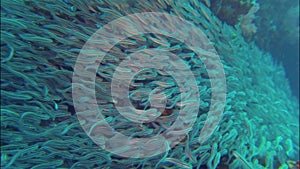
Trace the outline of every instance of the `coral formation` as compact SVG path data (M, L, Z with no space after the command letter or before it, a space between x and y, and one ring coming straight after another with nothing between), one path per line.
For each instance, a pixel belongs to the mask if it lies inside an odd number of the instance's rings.
M235 25L239 22L239 18L243 15L247 14L248 12L255 3L255 0L254 1L250 0L211 0L211 3L210 8L213 12L216 15L223 21L230 25Z
M59 1L3 0L1 6L1 155L1 168L171 168L215 168L219 167L240 168L244 167L261 168L276 168L289 165L288 160L297 161L299 157L299 133L299 108L296 101L292 97L282 66L275 64L270 55L261 51L253 44L246 43L240 29L221 22L204 4L195 0L180 1L164 0L155 1L69 0ZM129 14L146 11L165 12L179 16L192 22L206 33L219 54L226 73L227 89L227 100L223 117L212 137L201 146L197 138L206 118L211 99L211 90L210 81L202 61L196 57L194 52L186 47L184 42L160 35L147 34L131 37L114 46L105 58L106 64L101 64L98 71L96 81L97 100L100 108L107 121L117 130L125 134L135 134L131 137L145 137L159 133L172 124L180 106L178 105L180 93L173 79L162 72L153 70L141 72L130 88L130 98L135 106L140 109L147 109L149 102L145 97L150 90L162 86L167 86L166 94L168 98L167 108L158 119L158 123L150 123L139 125L125 122L114 107L109 94L111 78L115 67L129 54L141 49L158 47L167 49L182 58L199 80L199 92L201 96L201 104L196 122L191 131L177 146L163 154L151 158L135 159L123 158L98 148L80 127L73 105L71 91L73 68L80 50L89 37L99 28L110 21Z
M256 26L253 22L253 21L255 17L255 13L259 10L259 4L256 4L252 6L248 13L244 15L241 17L240 26L243 33L244 37L250 37L255 33L257 32L257 28Z

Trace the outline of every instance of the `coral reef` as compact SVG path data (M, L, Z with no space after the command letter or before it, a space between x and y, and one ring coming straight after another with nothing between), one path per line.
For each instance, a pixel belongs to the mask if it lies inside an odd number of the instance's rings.
M202 2L194 0L181 1L163 0L156 1L106 0L68 0L60 1L2 0L1 6L1 168L138 168L215 168L219 167L230 168L275 168L288 165L288 160L297 161L299 157L299 109L297 101L293 98L282 66L274 63L270 55L261 51L253 43L247 44L242 35L242 30L221 22ZM140 49L160 47L167 49L182 58L199 80L199 92L201 96L201 104L196 122L191 131L177 146L163 154L151 158L135 159L122 158L99 148L83 131L77 119L72 100L72 79L73 68L80 50L89 37L99 28L110 21L129 14L146 11L165 12L179 16L193 23L207 34L219 54L225 69L227 85L227 100L223 117L212 137L201 146L197 138L206 118L211 99L211 90L210 81L202 61L196 57L194 52L186 47L184 42L160 35L147 34L128 38L112 48L105 58L107 62L99 67L96 80L97 101L107 121L116 129L124 134L134 133L133 137L145 137L159 133L172 123L179 109L178 100L180 94L173 79L162 72L152 70L141 73L130 89L130 99L137 108L146 109L149 103L144 96L149 94L149 89L167 85L168 107L159 118L159 123L148 123L140 126L133 123L125 123L111 102L110 89L111 78L115 67L131 53Z
M257 32L257 28L255 24L254 25L253 21L255 18L255 14L259 9L259 4L256 4L252 6L248 13L244 15L241 17L240 26L243 33L244 37L248 38L250 37Z
M245 0L211 0L210 4L212 4L209 7L215 15L223 21L230 25L235 25L239 22L239 18L244 15L248 13L248 12L255 3L255 1Z

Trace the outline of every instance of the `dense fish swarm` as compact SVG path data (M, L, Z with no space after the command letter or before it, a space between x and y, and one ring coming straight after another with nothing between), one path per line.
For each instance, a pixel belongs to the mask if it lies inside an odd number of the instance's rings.
M299 135L294 133L299 131L299 110L296 102L292 97L282 66L275 64L269 54L261 52L254 44L249 44L244 41L241 30L227 25L214 16L207 6L196 0L177 1L165 0L151 1L101 0L72 0L58 1L2 0L1 5L1 151L1 168L171 168L215 168L219 167L240 168L287 168L287 161L299 159ZM148 95L153 89L164 88L168 99L167 106L155 122L138 125L125 120L114 107L110 93L110 85L115 68L127 55L139 50L149 48L161 48L166 49L180 57L190 68L198 81L201 104L196 122L191 132L172 149L163 154L151 158L131 159L123 158L100 149L91 140L81 128L74 110L71 91L73 68L80 50L84 44L95 31L114 19L138 12L165 12L179 16L193 23L205 32L220 56L226 73L227 89L227 102L222 119L217 129L208 141L200 145L197 139L206 119L211 100L211 90L210 81L203 63L182 41L161 35L147 34L127 38L112 48L105 58L105 63L100 65L96 80L97 101L102 112L106 119L116 130L133 137L149 137L160 133L173 123L181 106L180 97L188 97L189 93L181 94L173 78L165 73L154 69L144 69L130 86L130 99L137 109L147 109L149 105Z

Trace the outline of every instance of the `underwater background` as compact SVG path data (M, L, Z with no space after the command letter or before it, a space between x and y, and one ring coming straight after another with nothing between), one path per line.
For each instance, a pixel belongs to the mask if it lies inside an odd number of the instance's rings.
M299 1L293 0L138 0L1 0L1 168L8 169L19 168L61 168L189 168L230 169L249 168L253 169L268 168L294 169L299 168ZM163 12L178 16L193 23L204 32L218 53L224 68L227 88L226 103L222 118L212 136L201 145L197 139L207 117L212 100L210 79L202 60L180 40L150 33L134 36L121 41L111 49L105 58L105 63L100 64L97 74L95 91L99 108L107 121L115 129L128 136L138 138L154 136L166 130L178 115L181 92L178 88L174 79L166 74L156 70L141 72L133 82L129 92L132 104L138 109L144 110L149 107L149 95L155 88L166 87L164 92L167 96L167 107L155 121L139 125L129 121L120 115L113 103L110 86L115 69L128 55L141 49L161 48L169 51L178 56L189 66L198 82L201 103L195 124L187 136L182 139L176 146L162 154L146 158L124 158L102 149L92 141L82 128L76 114L72 96L72 79L75 63L81 49L93 33L108 23L123 16L143 12ZM118 29L111 29L112 33Z

